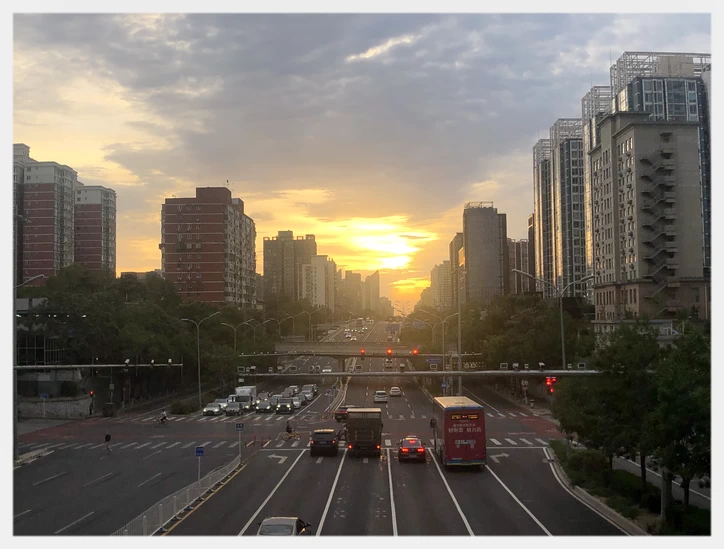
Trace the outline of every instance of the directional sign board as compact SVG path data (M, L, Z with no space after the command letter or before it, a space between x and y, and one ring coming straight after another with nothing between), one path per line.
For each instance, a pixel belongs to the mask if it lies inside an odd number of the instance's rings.
M202 457L204 454L204 447L202 446L197 446L195 449L195 453L196 457Z
M48 395L46 394L41 394L40 397L42 399L47 399L48 397Z
M236 423L236 431L239 432L243 432L244 430L244 423Z
M442 360L441 361L441 357L426 357L425 360L427 364L441 364Z

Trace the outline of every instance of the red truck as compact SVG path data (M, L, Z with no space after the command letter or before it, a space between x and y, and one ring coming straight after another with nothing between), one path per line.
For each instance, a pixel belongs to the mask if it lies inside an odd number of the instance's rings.
M484 466L487 462L486 447L485 410L483 406L464 396L435 397L432 423L434 444L434 449L441 463L446 466Z

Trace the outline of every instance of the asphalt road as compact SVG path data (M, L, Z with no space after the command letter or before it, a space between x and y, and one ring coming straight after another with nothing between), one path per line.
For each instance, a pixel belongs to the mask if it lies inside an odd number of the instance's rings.
M305 437L296 444L275 439L264 443L232 479L171 529L167 535L255 535L260 521L269 516L297 516L311 523L315 535L623 535L618 528L574 497L556 478L545 452L549 439L562 437L551 422L515 408L492 392L479 387L465 393L486 406L489 457L493 455L486 470L443 469L429 451L425 463L398 463L396 442L407 434L416 434L429 444L429 421L432 405L412 379L388 378L375 382L373 378L351 379L346 389L345 402L358 405L380 406L383 410L383 452L379 458L350 457L342 446L337 456L310 456ZM349 345L363 347L364 339L385 343L389 327L380 323ZM384 403L373 404L374 391L399 386L403 394ZM383 371L384 359L367 359L359 363L365 370ZM336 422L319 420L308 424L309 429L326 426L337 427Z
M346 387L345 402L383 408L383 452L379 458L350 457L342 446L337 456L311 456L307 445L312 429L341 426L321 415L330 402L325 395L333 380L320 384L318 398L291 416L301 441L281 439L288 416L253 414L237 417L172 416L168 427L153 426L153 413L68 423L21 436L21 451L52 446L53 453L15 471L14 526L15 535L67 534L71 535L110 534L164 497L196 480L195 445L205 445L206 452L202 462L205 473L232 460L242 447L246 463L228 482L171 528L167 535L255 535L260 521L269 516L298 516L311 523L316 535L622 535L618 528L579 501L556 479L545 452L549 439L562 437L552 423L516 408L487 389L475 386L464 394L486 405L489 465L485 470L445 470L428 451L425 463L398 463L397 440L411 433L420 436L429 446L432 404L411 378L351 379ZM348 345L363 348L365 341L385 342L394 327L380 322ZM390 398L388 403L373 404L374 391L399 386L403 396ZM368 358L359 362L366 371L383 371L385 360ZM260 389L279 392L288 384L277 379L259 383ZM114 452L108 456L102 446L106 429L113 435ZM234 425L241 420L246 426L240 443ZM322 366L335 360L326 358L311 358ZM300 386L306 382L300 373L293 381ZM311 359L297 358L301 370ZM332 337L345 340L341 332Z

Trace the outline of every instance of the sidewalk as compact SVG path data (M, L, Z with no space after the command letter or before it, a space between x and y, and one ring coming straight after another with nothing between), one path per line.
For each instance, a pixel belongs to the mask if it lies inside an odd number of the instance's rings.
M509 395L499 391L494 391L497 395L511 403L523 408L554 423L560 428L560 424L553 416L550 410L548 403L536 400L534 411L528 409L523 402L518 402L513 399ZM690 504L703 509L711 509L711 497L710 488L699 488L697 480L693 480L690 484ZM640 478L641 474L639 459L632 461L622 458L614 457L613 465L615 469L628 471L636 475ZM661 489L661 475L657 472L647 467L647 481ZM674 498L680 501L684 501L684 490L678 482L672 482L672 491Z

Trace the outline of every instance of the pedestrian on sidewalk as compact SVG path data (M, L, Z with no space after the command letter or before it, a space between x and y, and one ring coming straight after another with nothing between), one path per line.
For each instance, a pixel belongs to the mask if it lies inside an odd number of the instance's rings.
M105 441L106 445L107 453L111 453L112 452L111 445L111 436L109 432L110 431L107 431L105 437Z

